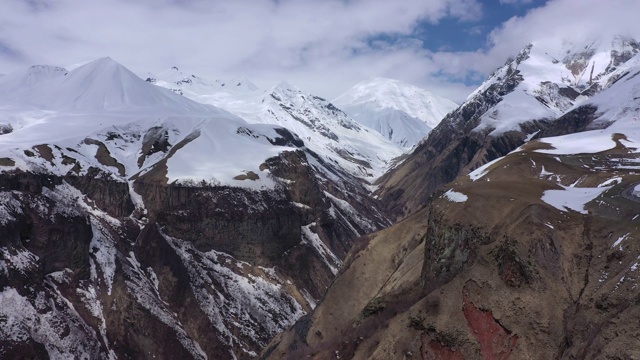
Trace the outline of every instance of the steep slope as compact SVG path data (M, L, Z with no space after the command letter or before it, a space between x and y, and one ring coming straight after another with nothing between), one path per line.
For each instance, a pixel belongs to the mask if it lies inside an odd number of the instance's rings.
M385 137L404 149L409 149L415 145L421 140L450 112L459 106L453 102L407 83L396 80L381 78L376 78L358 83L352 88L331 102L337 106L358 122L377 131Z
M324 99L304 92L295 86L283 82L266 91L256 90L245 81L236 83L242 86L212 86L204 87L180 80L174 81L176 76L169 76L165 79L159 75L153 79L157 85L173 89L194 100L222 108L252 123L267 123L285 127L303 139L307 147L328 162L333 162L353 175L370 181L382 175L391 164L393 159L401 155L404 150L371 129L356 122L342 111Z
M348 256L345 266L314 313L275 340L262 356L274 359L314 358L373 359L400 358L438 359L609 359L634 358L640 345L637 335L637 324L628 320L638 318L640 248L634 239L638 237L638 198L633 195L640 178L637 173L640 156L637 118L640 100L640 67L629 65L628 72L620 76L615 84L566 114L597 129L531 141L511 153L456 179L435 195L431 204L393 226L370 236ZM581 117L581 108L597 108L594 116Z
M465 174L483 164L507 153L533 137L567 134L584 129L584 122L561 115L599 91L610 86L632 66L627 64L640 50L640 46L635 40L619 37L612 40L585 44L554 47L532 44L528 46L516 57L497 70L456 110L447 115L443 120L404 162L383 177L377 194L383 201L388 212L399 219L414 212L426 203L430 195L441 186L461 174ZM588 118L595 112L594 108L583 107L580 118Z
M0 328L0 357L191 358L252 358L278 332L283 330L314 307L332 280L354 238L389 225L361 181L305 147L303 141L287 129L267 124L252 124L213 106L200 104L139 79L127 69L108 58L89 63L62 76L27 84L0 100L0 115L14 131L0 135L0 294L0 318L7 320Z

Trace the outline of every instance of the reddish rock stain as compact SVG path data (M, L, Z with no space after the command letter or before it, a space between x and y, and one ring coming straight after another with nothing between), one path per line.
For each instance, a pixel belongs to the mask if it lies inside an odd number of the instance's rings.
M478 341L480 345L483 360L508 360L515 347L518 340L518 336L509 332L495 320L491 311L485 311L478 309L465 294L463 311L472 332Z

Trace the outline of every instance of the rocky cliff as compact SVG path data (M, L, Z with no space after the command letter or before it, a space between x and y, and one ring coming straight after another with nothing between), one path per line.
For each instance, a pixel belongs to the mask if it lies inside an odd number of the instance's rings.
M628 163L637 162L637 155L629 156L624 149L615 149L599 154L577 155L559 155L536 152L544 143L533 143L523 150L509 155L471 177L459 177L447 191L438 193L431 205L388 229L369 236L359 248L350 254L344 268L329 290L324 300L307 320L301 321L271 344L262 356L272 359L293 359L308 356L319 359L340 358L366 359L409 358L426 359L609 359L634 358L638 347L637 324L627 321L638 316L637 270L640 250L631 239L636 238L637 201L622 195L640 179L632 168L617 168L615 159L625 158ZM591 194L589 199L570 201L571 194Z

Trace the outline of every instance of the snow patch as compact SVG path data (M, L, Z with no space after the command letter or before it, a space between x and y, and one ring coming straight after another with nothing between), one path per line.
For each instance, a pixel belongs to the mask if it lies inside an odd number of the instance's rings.
M505 157L499 157L481 166L470 173L469 176L472 181L475 181L480 179L485 176L488 172L489 168L490 167L495 163L499 161Z
M567 187L562 186L564 190L548 190L543 193L541 200L561 211L573 210L583 214L587 214L587 212L584 208L585 205L599 196L612 187L585 188Z
M619 250L623 250L621 245L620 244L629 237L630 233L626 233L628 234L623 235L617 239L614 243L615 244L612 244L611 248L614 248L619 247Z
M447 198L449 201L453 202L462 203L467 201L468 200L468 196L462 193L455 191L451 189L449 190L443 194L443 197Z
M598 187L612 186L621 183L622 179L621 177L614 177L612 178L607 180L597 186ZM635 197L635 194L634 195Z

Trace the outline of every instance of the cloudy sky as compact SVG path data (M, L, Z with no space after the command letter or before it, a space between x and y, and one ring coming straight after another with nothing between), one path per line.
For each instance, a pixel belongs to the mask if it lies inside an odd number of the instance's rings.
M610 34L624 34L640 38L637 16L640 12L640 0L90 0L0 0L0 73L7 73L35 64L67 66L109 56L139 74L156 73L176 65L182 70L212 79L245 76L261 87L267 88L281 80L294 84L305 90L332 99L359 81L372 77L389 77L409 82L460 102L493 70L529 42L554 41L577 41Z

